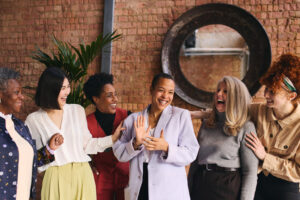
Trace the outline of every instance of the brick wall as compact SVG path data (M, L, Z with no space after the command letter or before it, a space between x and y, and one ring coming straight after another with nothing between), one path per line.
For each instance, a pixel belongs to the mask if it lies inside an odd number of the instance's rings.
M36 86L39 76L45 67L32 59L30 57L35 49L36 45L50 53L53 47L50 37L54 34L57 38L71 43L76 45L82 41L89 42L95 39L102 30L103 22L103 0L24 0L20 1L6 0L0 0L0 66L6 66L14 68L21 73L21 82L23 86ZM24 120L29 113L37 109L32 100L33 91L28 90L24 90L25 94L25 105L22 113L17 116ZM100 64L99 59L94 62L90 68L91 73L97 69Z
M114 44L113 49L112 73L116 76L115 85L120 95L120 107L134 111L140 110L150 103L149 88L153 75L161 71L160 53L164 37L168 29L177 17L192 7L206 3L219 2L233 4L241 7L252 13L264 26L270 38L274 57L284 52L291 52L300 55L300 0L228 0L222 1L203 0L115 0L115 15L114 28L124 36ZM45 67L29 58L36 45L49 51L53 48L50 38L50 34L55 34L58 38L76 45L81 41L88 42L95 39L102 29L103 19L103 0L24 0L20 1L6 0L0 0L0 65L12 67L21 72L23 85L36 86L39 75ZM23 112L19 117L25 119L26 115L36 109L30 97L26 97ZM182 107L190 109L198 109L175 96L173 104ZM99 59L90 68L90 74L99 69ZM260 91L256 96L255 101L262 101L262 95ZM26 90L25 93L33 93Z
M241 7L255 15L265 28L271 41L273 58L284 52L292 52L300 56L300 0L227 0L221 1L205 0L115 0L115 15L114 28L124 36L113 45L113 54L112 72L115 76L115 85L120 95L120 107L134 111L143 109L150 101L149 87L153 75L161 71L160 53L164 37L168 29L177 17L192 7L206 3L219 2L233 4ZM55 34L58 39L64 40L76 45L81 41L88 42L94 40L101 31L103 22L103 0L24 0L20 1L8 0L0 0L0 66L9 66L21 72L22 77L21 81L23 85L35 86L44 66L32 60L30 56L36 45L49 52L53 49L50 38L51 34ZM27 114L37 109L30 97L26 96L25 103L22 113L17 116L24 120ZM193 110L197 108L188 104L175 95L173 104L182 107ZM90 68L90 73L99 70L99 58ZM262 101L262 93L260 90L255 97L255 101ZM194 121L195 131L200 126L199 121ZM24 92L33 95L29 90Z

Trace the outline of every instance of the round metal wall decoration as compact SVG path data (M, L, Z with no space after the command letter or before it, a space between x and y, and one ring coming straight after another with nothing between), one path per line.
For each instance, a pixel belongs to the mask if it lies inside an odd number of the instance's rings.
M233 5L218 3L212 3L198 6L187 11L175 21L166 34L163 44L161 56L163 72L170 74L174 77L176 85L175 91L178 96L189 103L196 106L204 108L209 107L214 93L208 92L197 88L191 84L182 72L179 62L179 55L181 47L187 37L196 29L208 25L219 24L227 26L237 31L244 39L248 45L250 54L248 70L242 80L246 84L252 96L256 93L260 87L259 80L262 75L266 72L270 65L271 61L271 48L269 39L263 27L255 17L243 9ZM222 66L220 66L220 70L222 70Z

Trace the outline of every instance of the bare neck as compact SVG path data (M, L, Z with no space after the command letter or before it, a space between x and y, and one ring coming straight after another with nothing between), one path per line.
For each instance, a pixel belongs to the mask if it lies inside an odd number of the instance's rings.
M45 109L45 110L48 115L53 115L51 116L56 115L62 115L63 111L61 108L61 110L55 109Z

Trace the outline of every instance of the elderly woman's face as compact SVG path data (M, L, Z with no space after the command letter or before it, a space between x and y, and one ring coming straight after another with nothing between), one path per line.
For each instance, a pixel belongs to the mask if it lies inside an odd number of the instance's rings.
M24 97L22 94L22 88L18 81L14 79L10 79L7 83L7 89L2 92L1 103L3 110L1 111L5 113L3 114L9 114L13 113L20 112L22 104Z

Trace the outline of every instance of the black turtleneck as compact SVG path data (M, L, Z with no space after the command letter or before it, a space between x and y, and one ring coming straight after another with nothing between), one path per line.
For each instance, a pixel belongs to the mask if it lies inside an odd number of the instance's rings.
M105 113L102 112L97 109L96 108L95 115L96 119L99 124L107 136L111 135L113 130L113 125L115 118L115 114L111 114ZM127 113L128 115L131 114L131 111L126 111L129 113Z

